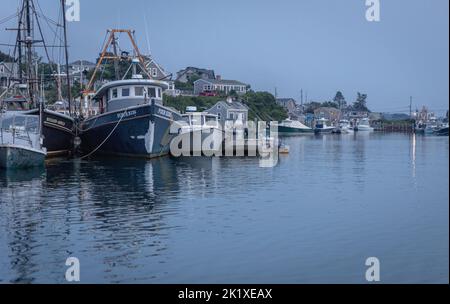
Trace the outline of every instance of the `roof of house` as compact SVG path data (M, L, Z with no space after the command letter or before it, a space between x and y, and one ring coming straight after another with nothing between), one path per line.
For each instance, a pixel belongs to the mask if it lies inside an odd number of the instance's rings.
M215 79L215 74L214 70L205 69L201 68L191 67L186 67L186 68L177 72L178 77L179 77L189 71L193 71L193 72L201 74L205 74L211 79Z
M198 81L204 81L212 84L229 85L234 85L245 86L248 85L239 81L233 80L226 80L220 79L222 80L214 79L200 79L194 82L194 83Z
M240 102L236 101L230 102L232 103L225 101L219 101L216 105L220 103L223 106L229 109L243 110L247 110L249 109L247 106Z

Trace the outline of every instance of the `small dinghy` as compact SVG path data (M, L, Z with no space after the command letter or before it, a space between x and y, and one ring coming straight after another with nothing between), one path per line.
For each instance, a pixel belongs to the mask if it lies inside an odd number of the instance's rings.
M288 145L282 144L281 144L279 148L279 153L282 154L289 154L290 150L290 147Z
M33 116L15 113L13 114L5 114L0 117L0 167L6 169L19 169L43 166L46 155L46 150L42 147L41 126L39 116Z

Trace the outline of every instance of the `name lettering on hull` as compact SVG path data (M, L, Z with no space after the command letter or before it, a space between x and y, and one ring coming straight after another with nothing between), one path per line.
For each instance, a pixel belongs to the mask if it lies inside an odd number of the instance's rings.
M158 108L157 114L168 118L172 119L172 114L171 112L161 108Z
M138 113L134 110L132 111L128 111L124 113L121 113L117 114L117 116L119 119L123 117L124 118L125 118L136 115Z
M55 119L47 117L46 120L46 122L53 123L51 124L56 124L60 126L64 126L67 124L63 121L62 121Z

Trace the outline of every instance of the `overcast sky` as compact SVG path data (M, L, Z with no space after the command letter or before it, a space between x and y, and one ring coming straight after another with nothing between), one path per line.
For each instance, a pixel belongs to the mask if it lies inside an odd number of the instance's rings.
M354 101L357 91L368 94L369 107L376 111L406 111L409 104L409 95L414 96L414 106L428 105L432 109L441 113L448 108L449 98L449 0L381 0L381 21L369 23L365 18L365 0L279 0L275 1L255 0L229 0L225 1L203 0L81 0L81 21L69 24L70 61L78 59L95 60L105 36L106 29L117 27L135 29L140 47L146 54L149 46L153 56L165 69L173 73L186 66L195 66L213 69L225 79L235 79L251 84L255 90L273 91L277 87L279 97L293 97L300 100L300 89L308 92L309 98L315 100L328 100L333 98L337 90L342 90L348 102ZM58 0L38 0L47 17L56 19ZM18 0L2 0L0 20L14 13L17 8ZM1 24L0 43L10 43L14 41L14 35L3 30L14 23ZM8 52L8 47L0 46L1 51Z

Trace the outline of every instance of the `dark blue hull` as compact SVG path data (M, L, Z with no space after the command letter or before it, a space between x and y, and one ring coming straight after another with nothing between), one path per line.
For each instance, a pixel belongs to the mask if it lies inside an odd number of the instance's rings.
M42 119L43 123L43 127L42 131L43 137L43 147L47 149L47 157L51 157L69 155L73 150L73 143L75 135L75 124L73 119L66 115L47 110L44 110ZM26 112L30 115L39 115L39 109Z
M177 112L159 105L154 104L152 105L144 105L127 108L129 109L99 115L91 118L83 122L81 129L81 147L84 154L92 154L96 153L125 156L151 158L169 154L170 143L174 135L169 134L170 125L173 121L181 118Z
M449 136L449 129L447 126L446 128L442 128L438 130L435 131L434 134L440 136Z

